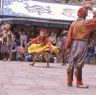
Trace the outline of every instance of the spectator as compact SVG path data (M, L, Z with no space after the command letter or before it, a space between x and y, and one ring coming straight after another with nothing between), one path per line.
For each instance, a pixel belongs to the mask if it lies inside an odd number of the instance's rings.
M35 36L34 31L30 31L28 35L28 42L35 38Z
M57 39L57 44L56 45L59 49L58 59L61 60L62 60L63 64L61 65L64 65L66 60L65 49L65 45L66 37L66 33L64 32L62 33L61 34Z
M56 34L57 33L51 32L50 36L48 38L50 42L54 45L56 45Z
M28 40L27 36L23 30L21 30L20 35L20 44L22 47L26 47L27 43L27 38Z
M51 33L48 38L49 40L52 44L52 45L56 45L56 35L57 37L56 33L52 32ZM54 59L54 63L58 63L57 58L57 56L49 55L50 60L51 59Z
M2 31L0 31L0 55L2 55L1 49L2 45ZM4 57L0 56L0 60Z
M25 56L25 61L28 62L32 62L33 60L33 55L32 54L28 54L28 52Z
M15 41L13 41L12 50L11 60L15 60L16 62L16 50L18 46L17 42L16 41L15 36L13 40Z
M15 34L14 32L15 38L15 40L18 46L20 46L20 34L17 30Z
M89 37L90 38L89 41L88 51L86 60L89 65L90 63L90 61L93 56L94 56L95 48L94 33L95 32L92 32Z
M24 61L25 59L25 51L24 47L20 46L18 46L15 51L16 53L16 60L19 61Z

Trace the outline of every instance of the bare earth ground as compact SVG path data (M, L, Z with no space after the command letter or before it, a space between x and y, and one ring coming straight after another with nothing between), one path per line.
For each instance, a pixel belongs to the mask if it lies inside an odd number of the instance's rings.
M66 70L65 66L61 66L61 64L50 64L51 68L46 68L46 64L44 63L39 63L35 64L35 67L30 66L29 63L23 62L6 62L0 61L0 95L96 95L96 65L85 65L84 69L83 70L84 81L89 84L90 88L88 89L80 89L75 87L75 80L74 82L74 87L68 88L66 85ZM75 79L75 77L73 78Z

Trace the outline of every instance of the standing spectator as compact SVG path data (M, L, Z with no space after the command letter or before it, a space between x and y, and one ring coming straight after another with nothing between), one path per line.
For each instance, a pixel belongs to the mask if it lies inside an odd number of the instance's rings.
M61 61L62 60L62 56L61 53L63 52L62 49L62 42L63 38L61 34L58 38L57 36L56 46L58 47L59 51L58 56L57 54L58 61Z
M95 56L94 51L95 53L95 43L96 43L94 38L96 37L95 32L96 30L95 30L90 34L89 38L89 42L88 49L87 58L86 59L88 60L86 60L88 64L90 64L91 58Z
M14 32L15 38L15 40L18 46L20 46L20 34L17 30L15 34Z
M95 48L94 53L96 57L96 46L95 44Z
M63 64L62 65L66 64L67 62L67 57L65 48L66 36L66 32L61 34L62 38L61 51L61 56Z
M52 32L51 33L48 38L49 40L52 44L52 45L56 45L56 33ZM49 58L53 58L54 59L54 63L57 63L57 55L53 57L52 55L49 55Z
M94 56L95 48L95 46L94 41L91 41L88 47L87 59L87 63L90 64L91 58L92 57Z
M34 31L30 31L28 34L28 42L35 38L35 36Z
M2 29L0 32L0 55L2 55L1 49L2 45ZM0 60L1 59L4 57L0 56Z
M16 62L16 50L18 46L18 43L16 41L15 35L13 39L12 51L12 55L11 60L15 60Z
M54 45L56 45L56 34L57 33L51 32L50 36L48 38L50 42Z
M28 40L27 36L23 30L21 30L20 35L20 44L22 47L26 47L27 43L27 38Z
M60 36L58 38L57 36L57 41L56 46L58 47L59 51L58 57L57 58L61 60L62 60L63 64L62 64L63 66L66 62L66 56L65 51L66 53L65 49L65 45L66 37L66 32L62 32Z

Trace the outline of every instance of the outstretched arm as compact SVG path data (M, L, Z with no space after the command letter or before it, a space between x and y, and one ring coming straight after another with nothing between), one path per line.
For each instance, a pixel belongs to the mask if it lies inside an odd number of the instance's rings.
M83 25L88 29L95 29L96 27L96 17L94 18L89 20L85 20L83 21Z
M29 44L37 43L39 41L39 37L35 38L31 41L30 40Z

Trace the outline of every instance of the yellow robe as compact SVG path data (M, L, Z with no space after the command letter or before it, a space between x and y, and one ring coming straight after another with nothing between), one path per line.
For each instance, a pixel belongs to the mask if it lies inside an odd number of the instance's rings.
M50 51L49 45L47 44L44 46L43 46L40 44L32 44L32 45L28 47L28 53L35 53L39 54L46 51ZM58 54L59 51L57 47L52 45L53 52L54 54Z

